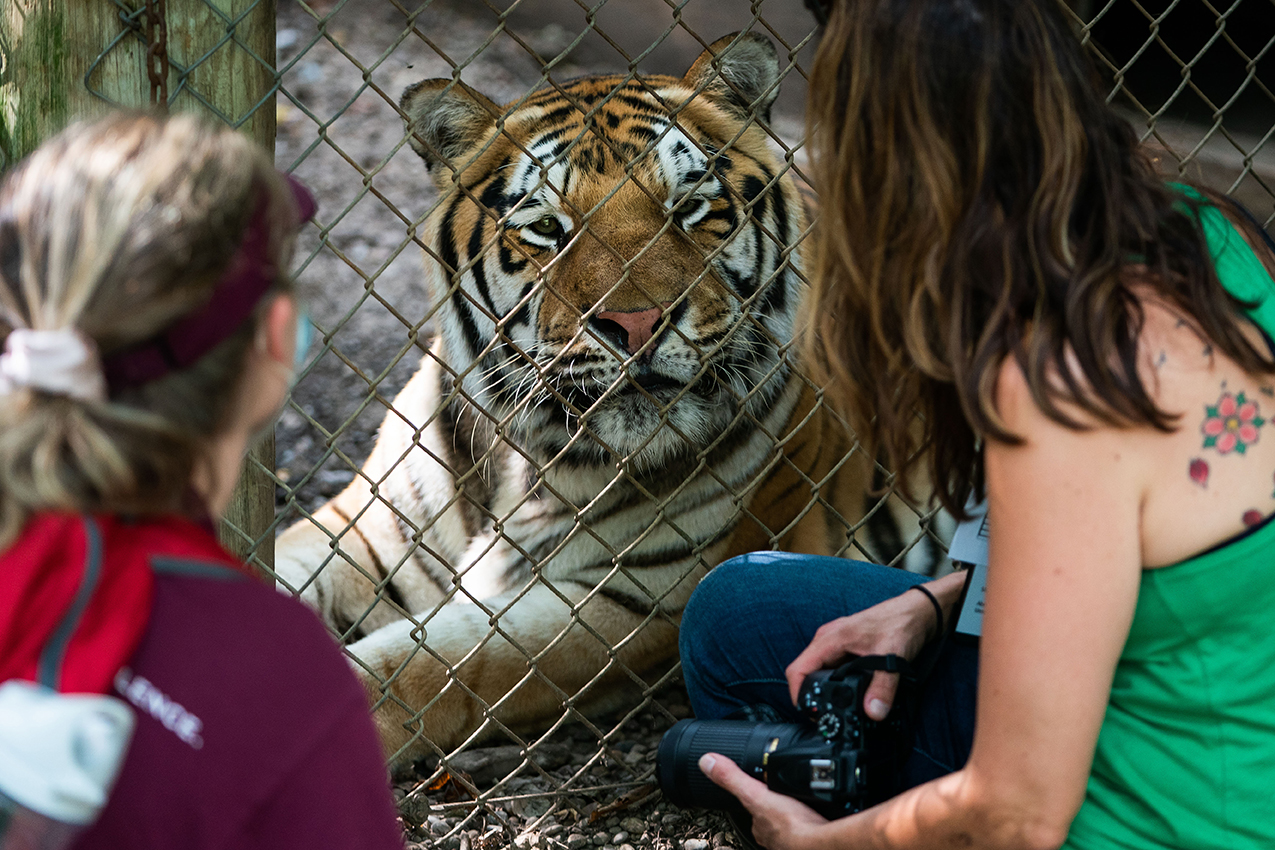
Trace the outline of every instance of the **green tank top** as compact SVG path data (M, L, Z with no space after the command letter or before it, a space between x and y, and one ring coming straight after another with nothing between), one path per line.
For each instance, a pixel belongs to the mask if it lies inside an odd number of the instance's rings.
M1071 828L1065 848L1214 848L1228 850L1275 847L1275 586L1275 520L1266 523L1187 561L1143 572L1132 627L1115 672L1110 700L1099 736L1085 800ZM1204 206L1200 216L1221 282L1236 297L1258 305L1249 315L1269 337L1275 337L1275 285L1252 250L1216 208Z

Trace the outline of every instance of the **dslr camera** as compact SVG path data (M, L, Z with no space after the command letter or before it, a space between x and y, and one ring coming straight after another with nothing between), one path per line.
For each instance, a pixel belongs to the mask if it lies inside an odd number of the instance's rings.
M658 782L667 799L679 806L737 810L739 801L700 772L697 761L706 752L716 752L731 759L748 774L764 782L772 791L796 798L830 819L861 811L896 794L900 788L902 768L911 748L915 679L909 663L896 655L859 657L833 670L816 671L805 678L796 703L806 722L797 724L740 720L680 720L662 737L657 756ZM864 698L874 671L901 672L899 690L888 718L874 722L863 711Z

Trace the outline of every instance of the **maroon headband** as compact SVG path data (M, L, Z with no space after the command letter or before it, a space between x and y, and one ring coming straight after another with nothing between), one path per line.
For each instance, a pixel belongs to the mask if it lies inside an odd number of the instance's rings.
M148 341L103 359L103 371L111 392L153 381L173 371L187 368L227 338L249 318L261 298L277 278L278 270L268 261L269 229L266 225L267 202L264 198L257 206L237 251L228 268L216 285L209 302ZM316 201L308 189L291 175L281 172L292 192L301 223L309 221L317 210Z

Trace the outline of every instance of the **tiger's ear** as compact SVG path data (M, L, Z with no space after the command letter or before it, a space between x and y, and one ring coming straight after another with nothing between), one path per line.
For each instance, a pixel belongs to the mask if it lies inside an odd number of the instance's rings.
M427 79L407 88L399 101L411 146L431 171L437 164L458 165L454 160L482 140L491 130L502 110L490 100L459 81L450 79Z
M718 39L703 52L683 78L685 84L717 100L728 109L741 117L747 117L752 113L769 122L770 108L778 95L779 63L777 53L771 41L760 34L748 32L731 34Z

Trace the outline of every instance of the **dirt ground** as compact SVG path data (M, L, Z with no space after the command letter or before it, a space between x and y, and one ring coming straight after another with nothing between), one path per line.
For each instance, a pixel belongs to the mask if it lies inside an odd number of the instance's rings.
M277 161L314 188L320 203L318 226L306 229L298 251L298 280L322 337L277 429L278 506L287 524L341 490L369 452L387 405L411 374L435 327L422 283L422 252L414 231L438 198L419 159L409 150L394 103L405 87L424 78L456 76L499 103L514 99L541 83L542 63L572 48L552 69L559 80L589 72L625 70L632 62L643 71L681 74L709 41L747 26L772 36L785 56L807 65L811 48L796 52L812 22L796 0L616 0L596 11L599 36L587 26L592 4L573 0L524 0L503 11L478 0L438 0L423 6L413 0L279 0L278 48L285 93L279 98ZM450 760L447 771L425 763L395 784L410 846L456 850L495 850L502 846L611 850L712 850L739 845L724 818L714 813L679 810L651 791L652 768L660 734L690 710L680 683L675 679L629 712L592 722L568 724L535 745L526 759L517 745L468 751ZM1238 194L1266 219L1274 212L1267 186L1275 186L1275 157L1269 144L1254 158L1216 133L1201 149L1201 163L1192 174L1224 188L1252 164ZM801 138L802 71L793 70L776 106L774 129L788 143ZM1205 128L1165 118L1159 125L1160 136L1177 151L1192 150L1204 136ZM753 23L754 6L764 19Z

